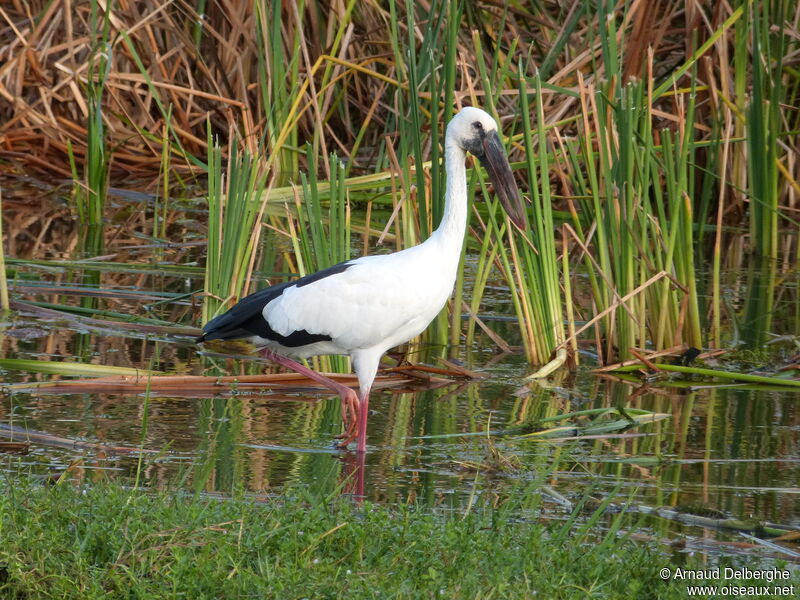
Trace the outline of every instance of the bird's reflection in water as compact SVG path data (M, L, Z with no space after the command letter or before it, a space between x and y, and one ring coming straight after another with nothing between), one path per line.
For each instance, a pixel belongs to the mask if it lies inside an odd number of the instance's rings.
M365 464L366 456L366 452L344 452L339 456L343 466L341 474L341 484L342 494L351 496L355 502L360 504L364 500L365 478L365 472L366 468Z

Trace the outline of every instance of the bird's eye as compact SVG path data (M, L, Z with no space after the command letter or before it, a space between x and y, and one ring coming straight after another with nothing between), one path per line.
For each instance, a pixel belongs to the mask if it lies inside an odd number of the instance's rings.
M473 126L476 130L481 131L483 128L482 123L479 121L475 121L474 123L473 121Z

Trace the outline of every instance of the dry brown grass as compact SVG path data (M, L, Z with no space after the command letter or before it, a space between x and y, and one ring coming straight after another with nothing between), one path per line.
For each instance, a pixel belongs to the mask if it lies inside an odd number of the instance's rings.
M152 177L159 169L164 138L190 155L205 156L207 120L224 141L235 131L251 145L266 136L274 153L288 140L279 140L268 112L279 98L271 97L280 84L260 81L258 64L261 51L257 19L269 28L269 16L259 17L250 1L232 0L209 4L199 45L194 42L193 26L199 19L192 4L179 0L162 3L123 0L99 4L110 25L111 67L104 95L104 116L112 159L112 180L122 177ZM0 149L2 156L29 172L40 171L68 178L67 144L71 144L79 163L86 153L88 107L85 94L91 54L101 40L90 24L90 1L43 2L14 0L0 9ZM282 55L287 58L298 44L298 83L304 84L297 102L294 144L313 139L315 128L325 133L317 138L326 149L348 157L358 132L365 130L361 146L370 155L386 134L386 115L397 109L398 93L408 98L404 68L395 61L391 13L381 2L358 2L350 15L342 1L309 3L301 15L293 2L283 2ZM476 70L475 39L481 42L489 62L496 46L517 46L513 56L500 55L514 72L519 58L532 57L531 65L550 64L549 83L575 89L579 72L589 81L606 77L600 56L599 23L581 14L573 30L565 31L574 12L583 10L581 1L566 4L546 1L544 13L522 3L510 9L503 24L500 2L468 3L459 35L456 101L481 100L484 91ZM622 46L625 78L643 76L648 46L653 46L657 77L683 61L692 50L690 30L698 30L698 44L730 13L719 4L707 20L692 2L636 0L630 3L617 39ZM552 124L581 110L576 99L553 93L546 98L545 115ZM417 43L429 18L437 17L438 4L417 3ZM191 172L195 167L178 152L173 154L172 168ZM402 11L396 21L401 43L409 37ZM504 102L513 102L517 87L508 82ZM725 43L709 52L713 65L724 66L710 55L725 53ZM171 109L171 133L166 133L165 108ZM345 33L334 48L338 26ZM675 114L673 107L664 106L665 116Z

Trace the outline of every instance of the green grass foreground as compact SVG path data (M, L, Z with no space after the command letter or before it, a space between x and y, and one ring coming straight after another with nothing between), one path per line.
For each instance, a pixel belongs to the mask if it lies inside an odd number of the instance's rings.
M685 598L685 582L662 582L658 570L680 566L656 548L610 536L605 540L590 540L559 523L544 525L519 518L519 513L496 508L444 515L414 507L359 506L347 500L320 501L289 495L259 504L251 500L221 500L163 492L133 491L112 483L81 489L65 484L41 488L26 479L5 481L0 499L0 597L5 599L214 598L354 598Z

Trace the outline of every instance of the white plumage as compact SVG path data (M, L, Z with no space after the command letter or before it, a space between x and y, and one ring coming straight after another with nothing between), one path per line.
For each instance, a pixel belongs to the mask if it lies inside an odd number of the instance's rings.
M358 451L365 451L368 396L382 354L420 334L443 308L453 289L467 222L466 152L470 151L483 162L505 209L518 226L524 227L524 216L515 183L498 135L495 121L481 109L469 107L461 110L448 125L445 143L445 162L447 181L444 216L437 230L423 243L396 253L357 258L294 281L267 288L245 298L227 312L207 323L200 340L247 338L263 349L267 358L313 377L342 395L343 417L348 424L341 446L348 443L358 434ZM360 395L289 359L327 354L349 354L359 381Z

